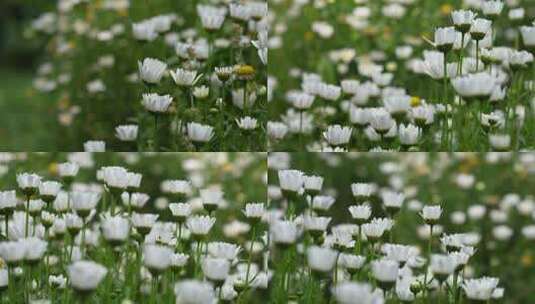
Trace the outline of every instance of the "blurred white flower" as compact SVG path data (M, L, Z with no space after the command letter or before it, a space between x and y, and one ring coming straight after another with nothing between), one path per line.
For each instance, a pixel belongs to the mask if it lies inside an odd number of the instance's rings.
M173 250L167 246L148 244L143 247L143 264L152 271L158 273L162 272L168 268L171 264L171 258L173 254Z
M349 143L352 131L352 127L344 127L340 125L332 125L327 128L327 130L323 132L323 136L328 143L333 146L347 145Z
M187 219L186 224L191 233L195 236L200 237L206 236L210 231L212 227L216 221L216 218L207 216L196 215L192 216L191 216Z
M136 125L120 125L115 128L117 138L122 141L134 141L137 139L138 131L138 126Z
M374 292L371 285L364 283L359 283L347 281L345 282L341 282L331 287L331 291L338 303L343 304L354 304L357 298L359 303L366 304L375 304L384 303L384 298L382 293Z
M199 80L202 76L202 74L197 75L197 71L192 70L188 70L180 68L178 68L174 71L170 70L170 73L175 83L179 86L191 87L195 85Z
M167 68L167 64L163 62L153 58L145 58L142 63L138 61L139 74L141 79L146 82L150 84L155 84L159 83Z
M113 244L119 244L123 242L128 238L130 229L130 223L128 219L121 216L113 216L105 215L101 217L101 227L104 238L109 242Z
M231 263L226 259L222 258L218 258L206 257L202 262L202 269L205 277L209 280L217 282L223 282L229 275Z
M192 141L198 143L205 143L209 141L210 141L214 134L213 127L193 122L191 122L187 124L187 130L188 138Z
M106 275L108 271L105 267L97 263L91 261L87 261L78 261L72 264L67 268L67 272L69 279L70 284L74 289L85 292L95 290L99 284Z
M36 174L32 173L22 173L17 175L16 177L19 188L24 191L30 191L31 193L35 192L41 183L41 177Z
M473 300L486 301L490 299L499 282L499 278L487 277L483 277L478 279L468 279L463 282L462 287L465 292L468 299Z
M281 189L292 192L299 192L304 185L303 172L296 170L279 170L278 172L279 184Z
M338 256L338 252L329 248L324 248L316 246L312 246L308 248L307 255L307 262L309 266L313 271L322 272L327 272L331 271L335 264L336 260Z
M182 280L175 284L175 288L174 289L176 297L176 302L184 304L212 304L217 301L212 285L208 282L199 281L195 280Z
M173 100L173 97L169 95L159 95L155 93L151 93L147 94L143 94L142 97L143 97L142 104L146 110L155 113L163 113L167 111Z
M243 130L253 130L257 128L257 121L256 119L249 116L246 116L239 119L236 119L236 122L239 128Z

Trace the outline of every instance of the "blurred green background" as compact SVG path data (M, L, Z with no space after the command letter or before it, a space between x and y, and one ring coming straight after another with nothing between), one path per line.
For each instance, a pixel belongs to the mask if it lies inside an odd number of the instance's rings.
M12 151L31 150L38 151L51 150L47 148L55 141L53 130L56 126L56 118L47 103L40 103L30 99L31 93L32 77L37 66L43 49L46 45L46 41L42 39L26 39L24 35L25 30L33 19L37 17L43 12L55 6L56 1L22 0L1 0L0 5L0 135L0 149L4 151Z

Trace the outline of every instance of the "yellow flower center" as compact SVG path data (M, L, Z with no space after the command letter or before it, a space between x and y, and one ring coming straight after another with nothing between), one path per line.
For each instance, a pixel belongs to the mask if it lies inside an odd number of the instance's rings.
M411 107L416 107L420 105L421 104L421 100L420 97L416 96L412 96L410 101Z
M250 76L254 74L255 72L255 70L253 66L247 65L238 65L235 70L237 75L240 76Z

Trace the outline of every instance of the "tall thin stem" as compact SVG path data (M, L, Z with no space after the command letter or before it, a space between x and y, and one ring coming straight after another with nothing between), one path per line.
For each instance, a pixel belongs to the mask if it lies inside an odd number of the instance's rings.
M249 284L249 280L250 270L252 260L253 250L254 241L256 236L256 225L253 225L252 230L252 234L250 242L251 242L249 250L249 255L247 263L246 275L245 282L246 280L246 285L248 288Z
M448 121L452 107L447 107L449 103L448 101L447 90L448 83L447 82L448 78L447 71L447 52L444 52L443 55L443 86L443 101L446 105L446 114L443 131L442 136L445 136L446 140L447 143L448 141L449 130L448 127Z
M158 291L158 276L154 276L152 282L152 292L151 297L152 303L157 303L156 299L156 295Z
M224 104L225 88L225 84L223 84L220 89L220 96L221 100L219 106L219 130L221 134L220 139L221 140L223 140L224 134L224 107L223 109Z
M243 109L245 114L247 115L248 113L248 96L247 89L248 91L247 81L244 81L243 101Z
M427 260L428 258L426 270L424 276L424 287L423 291L425 302L427 303L429 302L428 295L428 288L427 275L429 271L429 268L431 256L432 241L433 233L433 225L429 225L430 227L430 231L428 243L427 248Z
M86 231L85 233L86 227L86 219L84 218L83 217L82 222L83 222L82 227L81 248L81 253L82 257L85 257L85 239Z
M76 235L72 234L70 238L71 245L69 251L69 261L73 261L72 260L73 249L75 244L75 239Z
M360 255L361 251L361 229L362 225L358 225L358 229L357 244L356 243L357 247L357 254Z
M333 285L336 286L338 279L338 264L340 253L338 252L336 256L334 268Z
M457 296L458 292L458 284L457 280L458 280L459 271L455 270L457 271L454 271L453 282L453 303L456 304L457 304L458 298Z
M115 215L116 206L116 202L115 197L112 192L112 190L110 190L110 198L111 202L110 207L111 208L110 212L112 216Z
M196 261L195 270L195 277L197 277L200 273L201 262L200 260L201 256L202 244L201 240L199 240L197 241L196 252L196 256L195 263Z
M127 193L129 194L128 199L128 212L130 218L132 214L132 207L131 202L132 196L132 192Z
M438 287L438 304L441 304L442 292L442 284L443 283L439 282Z
M177 250L179 246L180 247L181 247L182 235L182 223L178 223L178 233L177 246Z
M464 45L465 33L462 33L461 38L461 47L459 51L460 60L459 61L459 73L461 77L463 73L463 61L464 49Z
M15 286L14 286L16 282L14 279L13 268L10 264L8 267L8 283L9 281L8 288L8 292L10 303L14 303L16 302L15 298L16 298L14 294L15 290Z

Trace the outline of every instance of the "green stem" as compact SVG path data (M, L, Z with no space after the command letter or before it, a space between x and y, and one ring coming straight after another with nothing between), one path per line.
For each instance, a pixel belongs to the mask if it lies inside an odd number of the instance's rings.
M8 287L8 291L10 303L16 303L16 298L14 294L15 290L15 281L12 269L12 266L8 266L8 276L9 282Z
M156 297L158 290L158 283L157 281L158 277L156 276L154 276L152 282L152 287L151 302L153 303L157 303L156 298Z
M251 244L249 250L249 255L247 263L246 276L245 283L248 288L250 282L249 281L250 270L253 252L252 253L253 249L254 242L256 235L256 225L253 225L252 229L252 233L251 240L250 239Z
M443 63L443 101L446 105L445 121L443 129L442 136L445 137L447 143L448 141L448 133L449 135L448 125L449 111L451 110L451 106L448 110L448 104L447 87L448 83L447 82L448 79L447 74L447 54L446 52L442 54L444 54ZM444 142L444 138L443 137L442 142Z
M458 276L459 272L457 271L454 272L453 281L453 303L456 304L457 304L458 298L458 284L457 279L458 281Z
M463 61L464 49L464 45L465 33L462 33L461 38L460 58L459 67L459 73L462 77L463 71Z
M181 242L182 238L181 240L182 234L182 224L180 223L178 223L178 233L177 246L177 250L181 249Z
M201 255L202 246L202 242L200 240L197 242L196 251L196 258L195 263L196 261L195 270L195 277L197 277L200 275L201 263L200 259Z
M110 212L112 216L115 215L116 205L116 199L111 190L110 192L111 208Z
M72 260L73 246L74 248L75 242L75 236L73 235L71 235L70 240L71 238L71 242L70 246L71 244L69 251L69 262L73 261Z
M85 257L85 239L86 231L85 233L86 227L86 221L87 220L83 219L82 231L81 246L81 252L82 258Z
M219 105L219 130L221 134L220 139L222 141L223 141L224 135L224 107L223 109L224 101L225 89L225 85L224 83L221 87L220 92L221 90L220 95L221 101Z
M131 218L132 212L132 207L131 202L132 196L132 192L128 192L128 210L129 218Z
M427 275L429 271L429 268L431 257L432 240L433 234L433 225L430 225L430 233L427 248L427 259L428 257L426 271L424 275L424 279L423 290L424 298L426 303L429 303L428 292L428 288Z
M438 297L437 302L438 300L438 304L441 304L442 289L442 285L439 281L438 290Z
M340 253L337 253L335 261L334 269L333 284L335 286L336 286L338 279L338 264Z
M361 251L361 227L363 226L359 225L358 226L357 246L357 254L360 255Z
M285 287L286 295L289 296L291 289L292 272L288 271L286 273L286 285ZM293 247L289 250L288 260L288 264L290 264L292 262L294 251L296 247L295 246L291 246Z

